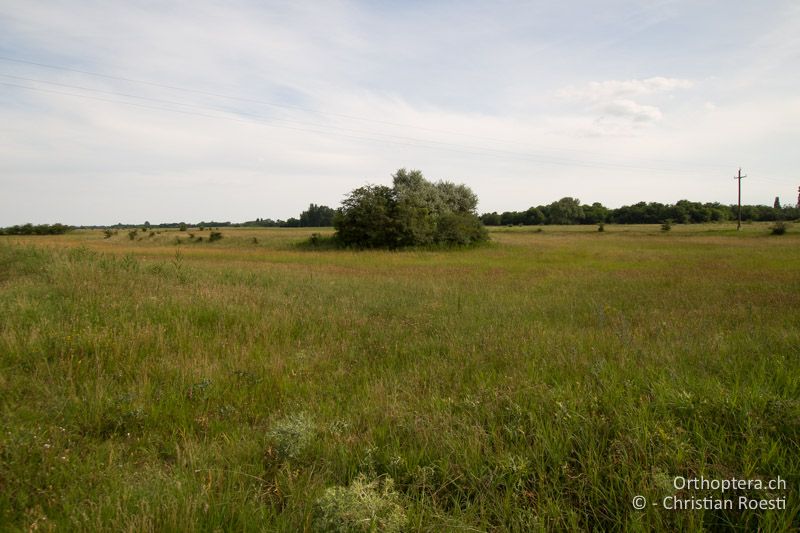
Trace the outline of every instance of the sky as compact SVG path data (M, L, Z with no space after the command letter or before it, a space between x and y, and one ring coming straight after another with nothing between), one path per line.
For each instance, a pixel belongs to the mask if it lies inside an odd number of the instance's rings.
M74 225L283 219L297 215L312 203L337 207L348 192L367 183L388 184L397 168L420 169L428 179L465 183L480 197L479 212L521 210L568 196L613 207L644 201L672 203L678 200L737 202L736 173L741 166L744 204L796 203L800 179L800 1L677 0L611 1L301 1L211 0L169 1L0 0L0 225L61 222Z

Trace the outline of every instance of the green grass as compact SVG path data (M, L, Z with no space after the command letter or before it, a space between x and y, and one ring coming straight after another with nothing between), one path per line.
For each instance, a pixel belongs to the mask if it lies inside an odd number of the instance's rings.
M768 225L675 226L668 234L653 226L560 227L496 229L488 246L457 250L368 251L314 250L297 244L321 229L221 229L222 240L189 243L186 232L168 231L131 241L125 231L105 240L101 231L74 232L60 237L0 237L0 529L128 531L205 530L299 531L326 527L369 531L371 527L409 531L652 530L785 530L800 527L800 235L791 229L785 236L769 236ZM786 511L670 511L648 505L644 511L633 510L631 499L641 493L652 503L672 494L701 497L709 491L678 491L671 487L674 476L786 480Z

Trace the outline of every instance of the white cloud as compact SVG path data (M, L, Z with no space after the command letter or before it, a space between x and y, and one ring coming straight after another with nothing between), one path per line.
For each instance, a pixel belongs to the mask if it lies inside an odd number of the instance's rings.
M582 87L569 86L557 92L558 97L581 102L605 102L622 98L630 98L651 95L657 93L668 93L680 89L690 89L694 84L691 80L674 78L658 77L652 77L644 79L593 81Z
M642 105L632 100L626 99L617 99L603 104L602 109L604 113L615 117L627 119L640 123L657 121L663 117L661 111L655 106Z
M585 136L602 136L625 137L634 135L644 126L661 121L664 115L661 107L640 101L649 97L656 99L660 96L667 96L667 102L673 100L673 93L678 90L692 88L694 84L693 80L658 76L641 79L594 81L582 86L568 86L556 92L556 97L561 100L577 104L584 113L587 113L595 119L590 126L582 128L575 133Z

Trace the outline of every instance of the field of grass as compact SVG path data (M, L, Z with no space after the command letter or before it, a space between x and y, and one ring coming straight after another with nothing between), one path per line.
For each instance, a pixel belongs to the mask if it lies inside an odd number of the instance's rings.
M0 237L0 530L169 531L390 531L697 530L782 531L800 528L800 232L770 237L766 225L675 226L668 234L653 226L560 227L495 229L489 246L462 250L366 251L318 250L298 245L312 229L221 229L222 239L210 244L207 231L117 234L105 239L102 231L79 231L52 237ZM680 498L783 499L785 510L666 510L664 497ZM785 489L729 491L674 487L676 478L785 480ZM647 498L644 510L635 510L631 500L639 494Z

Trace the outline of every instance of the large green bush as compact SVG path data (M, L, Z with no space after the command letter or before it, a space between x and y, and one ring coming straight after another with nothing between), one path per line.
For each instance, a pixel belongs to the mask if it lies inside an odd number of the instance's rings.
M487 240L488 238L488 232L479 219L475 216L459 213L445 213L438 218L436 229L436 238L438 242L446 244L466 245Z
M443 181L433 183L426 180L420 171L400 169L393 176L393 186L369 185L354 190L344 201L334 220L337 238L343 245L367 248L394 248L443 244L471 244L487 240L488 234L476 213L477 196L466 185Z

